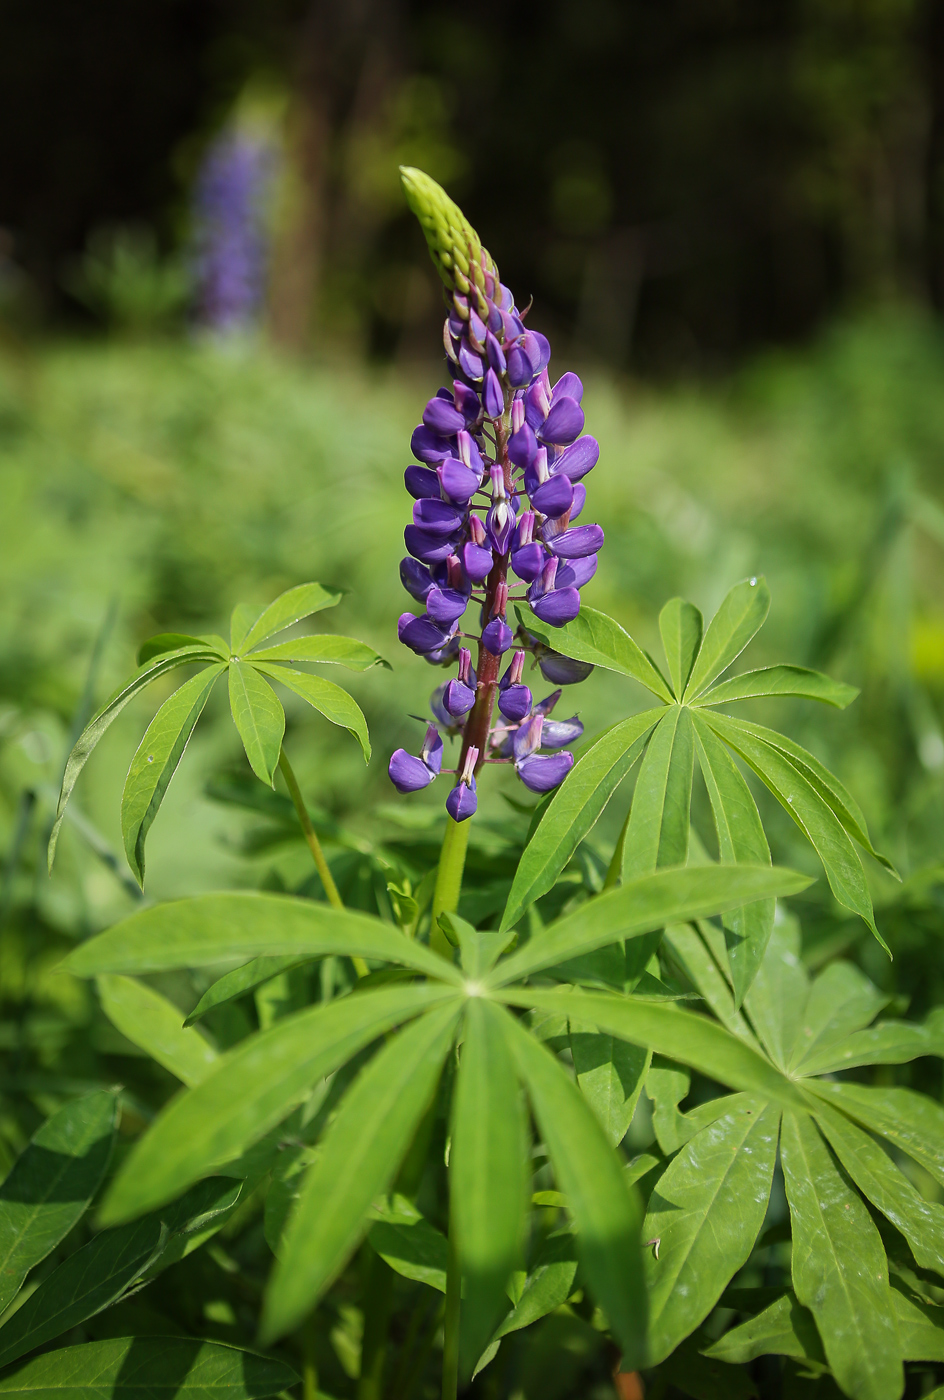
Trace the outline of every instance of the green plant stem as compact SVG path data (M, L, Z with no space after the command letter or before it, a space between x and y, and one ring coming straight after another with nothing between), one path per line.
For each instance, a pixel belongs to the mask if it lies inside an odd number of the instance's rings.
M387 1351L394 1276L392 1271L378 1255L365 1246L367 1276L364 1305L365 1327L362 1351L361 1369L356 1395L358 1400L380 1400L383 1393L383 1374Z
M623 864L625 843L631 814L631 807L622 826L610 864L603 885L603 893L615 887L620 883Z
M315 1333L314 1322L311 1318L304 1328L303 1337L303 1387L302 1400L318 1400L318 1386L317 1371L315 1359Z
M328 902L335 908L341 910L344 906L306 807L297 779L283 747L280 753L279 764L306 840L323 885ZM366 976L369 970L362 958L355 956L352 960L358 977Z
M454 1243L455 1233L451 1225L449 1235L444 1328L442 1387L442 1400L456 1400L458 1389L459 1333L461 1295L461 1280L457 1250Z
M430 947L448 958L452 958L452 946L440 928L438 922L440 913L456 913L460 897L469 833L469 821L458 823L447 815L447 824L441 851L432 905L430 936Z

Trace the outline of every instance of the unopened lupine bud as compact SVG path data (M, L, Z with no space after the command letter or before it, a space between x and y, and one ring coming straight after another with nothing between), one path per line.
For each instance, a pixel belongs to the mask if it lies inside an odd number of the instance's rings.
M594 669L593 664L574 659L553 651L540 651L538 658L539 668L546 679L553 684L558 685L578 684L588 678Z
M513 635L509 626L503 617L494 617L483 630L482 637L483 644L492 655L501 655L512 646Z
M462 647L459 652L459 665L458 678L464 684L468 684L471 672L471 653L468 648Z
M455 630L455 625L443 627L439 626L428 616L417 617L406 611L398 619L398 636L400 641L419 655L433 652L445 645Z
M465 427L465 417L455 408L454 404L437 396L428 401L423 414L423 424L431 432L440 436L449 437Z
M496 266L473 228L459 208L439 185L423 172L411 167L401 167L400 174L408 204L420 222L434 263L446 287L467 295L471 285L475 287L484 306L485 274L490 274L497 283L498 277Z
M388 775L399 793L406 794L421 790L434 781L436 774L418 757L409 754L401 747L392 754L388 767Z
M466 820L473 815L477 807L476 781L474 775L474 770L479 757L479 749L473 746L466 753L465 760L456 785L450 792L446 800L447 811L454 821L459 822Z
M452 718L457 719L468 713L472 708L475 702L475 691L458 679L453 679L446 684L442 697L442 704L444 708Z
M499 693L498 702L498 707L503 716L512 721L521 721L530 713L533 701L533 696L529 687L522 684L514 684Z
M431 590L426 599L427 614L437 625L446 628L463 616L468 604L468 595L449 588L443 589L436 587Z
M571 753L565 751L550 755L532 755L515 764L517 775L529 790L539 793L549 792L559 785L567 776L575 761Z

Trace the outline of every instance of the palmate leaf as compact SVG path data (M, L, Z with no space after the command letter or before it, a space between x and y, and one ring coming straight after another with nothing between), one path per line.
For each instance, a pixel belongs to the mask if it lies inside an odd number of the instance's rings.
M338 604L344 595L343 590L328 588L314 582L296 586L282 594L254 618L249 612L242 613L234 623L231 633L231 644L233 651L244 655L246 651L306 617Z
M206 634L199 636L177 633L161 633L148 638L139 648L136 659L139 667L155 657L168 652L176 651L182 648L195 646L204 649L208 648L217 654L221 660L227 657L229 649L224 639L217 634Z
M594 1295L606 1314L612 1332L624 1350L624 1363L642 1364L645 1358L645 1303L640 1252L641 1213L635 1190L630 1187L592 1111L555 1056L506 1013L502 1019L511 1050L530 1099L539 1130L576 1228L578 1254Z
M669 687L655 665L618 623L601 612L582 606L577 618L561 627L551 627L532 616L525 618L526 629L552 649L574 659L587 662L632 678L638 681L665 703L670 704L674 698Z
M175 1097L136 1143L110 1186L100 1213L103 1223L118 1223L165 1203L203 1175L230 1161L276 1126L309 1093L313 1086L387 1031L455 995L437 986L401 986L361 993L299 1011L245 1041L220 1059L215 1070L194 1088Z
M462 1002L453 992L451 1003L428 1013L388 1042L362 1071L345 1096L333 1122L322 1139L320 1155L308 1171L285 1236L282 1256L277 1262L264 1307L261 1333L270 1342L299 1323L323 1290L345 1264L365 1231L369 1207L389 1186L431 1100L454 1037Z
M703 631L703 619L700 610L677 596L664 605L659 617L659 627L668 665L669 677L675 697L680 700L685 690L691 670L701 644Z
M66 807L76 782L91 753L108 728L132 699L154 680L179 666L201 662L211 663L223 660L217 651L203 643L195 643L167 652L161 653L141 666L130 679L121 686L87 724L72 750L65 766L55 820L50 836L48 848L48 863L51 871L59 834Z
M690 1139L662 1174L649 1202L642 1236L659 1239L658 1259L653 1251L646 1259L649 1306L649 1364L658 1364L708 1316L732 1276L746 1263L765 1218L776 1158L780 1109L751 1096L735 1096L724 1115Z
M332 723L346 728L359 742L366 762L370 760L371 749L366 721L360 708L348 693L339 686L322 678L291 670L287 667L260 662L256 670L266 674L302 698Z
M0 1379L0 1394L10 1400L52 1400L52 1396L67 1400L208 1400L267 1400L299 1382L298 1376L285 1362L216 1343L173 1337L122 1337L66 1347L42 1354Z
M908 1089L866 1086L845 1082L810 1080L806 1085L818 1097L832 1104L860 1124L883 1137L916 1161L939 1183L944 1185L944 1107L929 1098Z
M708 790L722 863L770 864L770 851L756 805L747 785L724 746L697 713L694 717L695 744L700 768ZM775 901L765 900L732 910L723 920L736 1006L740 1005L762 962L773 926Z
M575 1236L568 1231L550 1235L541 1248L528 1275L516 1305L503 1321L496 1333L497 1339L530 1325L562 1305L571 1294L577 1270L577 1253Z
M686 865L688 854L694 747L690 711L673 705L667 710L650 737L637 779L625 841L622 870L624 881L652 872L658 867Z
M720 936L714 927L699 924L699 930L688 924L669 926L665 931L663 945L691 983L695 987L718 1020L730 1031L757 1048L756 1040L742 1012L736 1009L731 988L700 931L705 928L709 935ZM720 952L724 954L723 944Z
M460 986L462 974L445 959L374 916L293 897L246 892L200 895L142 910L80 945L61 963L64 969L82 978L110 972L134 975L168 970L216 965L226 961L279 955L313 959L333 954L354 956L406 966Z
M731 1364L746 1364L762 1355L776 1354L825 1365L825 1354L811 1313L799 1303L793 1293L786 1293L748 1321L730 1330L705 1351L705 1355Z
M95 1092L66 1104L39 1128L0 1187L0 1314L16 1295L29 1270L45 1258L68 1233L84 1213L103 1178L110 1159L117 1121L117 1095L111 1092Z
M214 685L226 668L223 663L209 666L186 682L162 705L148 727L130 765L121 800L121 823L124 847L128 861L139 883L143 885L145 869L145 840L169 785Z
M599 1033L593 1025L570 1019L570 1046L579 1087L596 1115L609 1142L615 1147L623 1140L631 1122L651 1061L651 1051L628 1044L610 1034Z
M798 926L794 920L784 920L775 924L765 957L746 997L744 1005L752 1025L766 1052L779 1068L786 1070L801 1026L809 995L810 983L800 957L800 938Z
M209 1074L218 1061L217 1053L201 1033L181 1026L181 1012L156 990L132 978L106 974L96 980L101 1004L109 1018L120 1032L188 1086L195 1085Z
M770 594L765 578L745 579L730 590L709 624L694 662L683 697L685 701L695 698L737 658L766 620L770 604Z
M613 793L639 757L649 731L665 712L661 706L631 717L607 731L580 757L564 784L554 793L526 847L517 869L501 924L502 929L512 929L530 904L550 890L580 843L591 830Z
M511 1273L521 1263L527 1195L527 1145L524 1106L502 1022L506 1013L477 997L468 1002L453 1105L452 1141L450 1155L450 1230L454 1232L464 1291L460 1330L460 1375L470 1376L507 1304L504 1290Z
M249 658L254 664L258 661L275 662L295 662L299 661L338 664L352 671L363 672L378 664L389 669L389 664L365 643L351 638L334 634L322 634L302 637L254 650Z
M808 877L778 867L722 866L690 866L679 869L668 869L641 876L594 899L535 935L526 945L498 963L487 979L491 986L500 986L622 939L632 938L669 924L714 914L755 899L795 893L809 885Z
M700 697L698 704L702 706L725 704L744 699L782 696L817 700L840 709L846 708L859 694L858 688L834 680L820 672L797 666L782 664L737 675L722 683Z
M876 1064L901 1064L926 1055L944 1056L944 1036L939 1022L924 1025L896 1021L886 1021L855 1033L837 1044L830 1044L805 1056L801 1067L806 1074L829 1074L845 1069Z
M232 716L253 772L270 786L274 786L274 776L280 755L285 725L284 711L272 688L253 666L234 659L229 665L229 695Z
M807 1059L842 1042L850 1035L869 1025L888 1000L856 966L844 961L837 961L828 965L812 984L790 1058L789 1068L805 1072Z
M850 1189L837 1169L813 1121L806 1115L786 1112L782 1125L781 1157L793 1234L792 1272L795 1295L814 1315L830 1367L842 1389L857 1400L899 1400L903 1387L902 1351L881 1238L860 1197Z

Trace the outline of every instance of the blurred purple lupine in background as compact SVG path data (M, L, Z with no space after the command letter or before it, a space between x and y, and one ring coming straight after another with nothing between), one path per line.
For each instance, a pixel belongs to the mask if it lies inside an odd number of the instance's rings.
M266 134L237 126L224 129L208 147L195 183L192 206L196 324L222 335L248 331L258 323L264 306L270 249L267 205L276 163L276 148Z

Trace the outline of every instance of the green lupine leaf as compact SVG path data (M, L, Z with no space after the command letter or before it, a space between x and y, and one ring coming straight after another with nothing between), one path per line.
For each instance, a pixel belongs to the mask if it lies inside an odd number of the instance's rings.
M513 936L509 930L479 930L456 914L447 912L439 915L439 925L451 943L459 947L462 969L469 978L476 979L484 975L493 965Z
M607 615L583 605L577 618L561 627L551 627L532 615L524 618L525 629L555 651L579 661L584 661L635 679L666 703L674 703L672 692L653 662L621 626Z
M756 1384L748 1371L742 1368L733 1368L705 1356L701 1350L708 1338L697 1334L685 1341L659 1368L658 1379L696 1400L755 1400L759 1393Z
M858 968L846 961L834 961L813 982L792 1053L789 1067L804 1073L809 1058L842 1042L850 1035L868 1026L889 1001Z
M740 732L764 743L781 753L806 779L835 814L846 831L856 841L896 879L900 877L893 864L872 845L865 818L858 805L843 784L810 752L778 732L751 722L727 717L728 723L735 725Z
M140 884L144 882L146 837L213 687L227 666L222 664L209 666L186 682L162 705L148 727L130 765L121 799L121 823L124 847L129 864Z
M213 1008L226 1004L264 984L280 974L302 965L307 960L289 956L256 958L216 980L203 995L183 1023L187 1027L191 1026Z
M741 581L729 591L707 628L683 696L686 701L699 696L715 678L729 667L765 622L770 605L770 593L765 579L761 577Z
M270 786L274 786L274 775L279 760L285 725L285 719L283 707L271 687L253 666L241 661L234 660L229 663L229 695L232 716L253 772Z
M458 970L424 945L406 938L399 930L373 916L287 896L243 891L198 896L139 911L77 947L61 966L78 977L110 972L134 974L214 965L231 960L281 955L312 959L337 954L405 965L458 985L462 979Z
M261 1400L278 1395L299 1382L297 1374L285 1362L216 1343L173 1337L141 1337L113 1338L57 1349L34 1358L0 1380L0 1394L12 1400L53 1400L53 1396L68 1400L209 1400Z
M834 680L820 672L797 666L781 664L744 673L724 682L699 698L698 705L718 705L751 698L783 696L813 699L844 710L859 694L858 688Z
M372 1212L375 1223L370 1226L367 1238L372 1248L396 1273L445 1293L448 1259L448 1243L445 1235L433 1226L410 1201L401 1196L394 1196Z
M105 1231L70 1256L43 1280L0 1330L0 1366L5 1366L45 1342L80 1324L114 1302L145 1270L160 1250L166 1235L158 1218L150 1217L114 1231Z
M675 697L680 701L684 691L702 640L703 620L701 613L695 606L677 596L666 603L659 615L660 632L667 660L669 676Z
M570 1021L570 1045L579 1087L596 1115L609 1142L615 1147L623 1140L631 1122L651 1062L651 1052L620 1040L611 1034L599 1033L592 1025L577 1021Z
M162 633L148 638L139 648L136 660L139 667L144 665L155 657L165 653L189 647L196 647L204 650L208 648L217 653L219 660L224 661L228 659L229 650L224 639L215 634L196 636L178 633Z
M375 1198L387 1190L430 1102L455 1035L462 1002L453 994L451 1004L428 1013L388 1042L367 1065L349 1089L321 1143L321 1154L307 1172L270 1284L263 1311L262 1336L271 1340L296 1326L347 1261L365 1231L368 1212Z
M944 1037L939 1023L922 1024L894 1021L886 1021L857 1032L840 1042L810 1053L804 1059L802 1066L804 1074L830 1074L844 1069L873 1064L900 1064L927 1055L944 1056Z
M625 1354L639 1364L645 1357L645 1301L640 1250L641 1213L635 1189L629 1186L595 1116L557 1058L508 1014L503 1021L518 1069L526 1087L542 1139L576 1228L578 1253L589 1284Z
M575 1237L569 1231L550 1236L541 1247L532 1269L528 1275L516 1305L503 1321L496 1334L500 1338L528 1326L554 1310L566 1301L572 1291L577 1268L577 1253Z
M270 637L299 621L320 611L337 605L343 596L343 590L326 588L316 582L296 586L279 596L252 621L247 620L244 629L240 618L240 636L233 635L232 649L242 654Z
M909 1298L898 1287L892 1286L892 1294L903 1356L906 1360L944 1363L944 1307L932 1305L915 1298Z
M862 1192L891 1222L907 1240L918 1264L944 1276L944 1207L924 1199L881 1146L870 1136L828 1105L824 1104L814 1111L817 1122L845 1170Z
M366 721L360 708L350 695L341 687L320 677L292 670L287 667L261 662L257 668L302 698L333 724L346 728L359 742L366 762L370 760L371 749Z
M745 1009L759 1038L770 1057L779 1068L786 1069L802 1023L810 988L809 980L800 957L800 934L795 921L785 920L775 924L765 956L745 1000Z
M808 1104L802 1090L766 1059L714 1021L670 1003L649 1002L642 999L568 988L554 989L514 987L500 993L501 1001L550 1013L558 1012L596 1024L600 1031L608 1031L634 1044L648 1047L679 1063L685 1064L734 1089L763 1096L788 1107L805 1108Z
M877 1133L919 1163L935 1180L944 1186L944 1107L923 1095L907 1089L867 1086L844 1082L807 1080L806 1087L870 1130Z
M691 983L699 992L715 1015L728 1030L757 1049L756 1040L742 1012L736 1009L730 987L700 933L690 924L670 925L665 931L663 944Z
M134 979L123 976L105 974L96 979L100 1001L108 1017L120 1032L188 1086L194 1085L207 1076L217 1063L218 1057L212 1045L199 1032L184 1027L180 1010L154 989Z
M769 848L755 801L744 779L722 743L697 714L694 718L695 738L700 767L708 790L722 862L762 865L770 862ZM775 901L767 900L742 907L726 916L724 923L727 951L737 1007L741 1004L758 970L769 940L775 912Z
M460 1327L460 1375L470 1376L506 1305L505 1286L513 1270L521 1264L527 1197L527 1142L524 1106L502 1022L507 1013L478 997L468 1000L453 1106L452 1138L449 1166L450 1194L450 1227L453 1231L465 1290Z
M134 1146L110 1186L100 1213L103 1223L115 1224L165 1203L201 1176L230 1161L282 1121L308 1094L314 1085L384 1033L455 994L440 987L403 985L366 992L304 1009L243 1041L219 1061L216 1069L196 1087L173 1098Z
M746 1364L759 1356L773 1354L825 1364L825 1356L812 1314L799 1303L792 1292L788 1292L754 1317L727 1332L704 1352L706 1356L731 1364Z
M139 668L132 677L121 686L87 724L72 750L65 766L55 819L48 844L48 866L52 869L59 832L69 798L83 768L93 750L108 728L130 701L154 680L179 666L200 662L211 663L219 660L217 653L203 644L193 644L159 655Z
M253 664L258 661L277 662L312 662L338 664L352 671L363 672L378 664L390 670L389 664L364 642L332 633L297 638L253 651L250 658Z
M903 1390L902 1353L881 1238L864 1204L838 1171L811 1118L786 1112L782 1121L781 1158L792 1225L792 1275L796 1297L813 1313L828 1362L841 1389L860 1400L898 1400Z
M658 871L637 878L595 898L532 937L526 945L498 963L488 979L490 985L501 985L623 939L632 938L672 923L714 914L755 899L797 893L811 883L807 877L779 867L744 866L691 866Z
M667 1156L677 1151L692 1135L678 1106L687 1096L690 1090L691 1078L688 1072L671 1064L665 1064L660 1061L649 1069L646 1080L646 1093L653 1105L653 1127L660 1150Z
M673 705L668 709L650 737L637 779L625 841L622 871L624 881L652 872L658 867L686 865L688 853L694 750L693 730L690 711Z
M563 784L553 795L527 845L517 868L501 926L504 930L513 928L530 904L550 890L580 843L589 833L615 790L637 760L650 729L666 711L661 706L631 717L605 732L579 759Z
M652 1193L643 1227L643 1238L659 1238L658 1258L647 1251L645 1268L648 1282L650 1364L660 1363L706 1318L727 1284L749 1257L767 1210L777 1150L780 1109L757 1098L737 1096L724 1115L695 1135L670 1163Z
M117 1121L117 1096L111 1092L96 1092L71 1101L49 1118L37 1131L0 1186L0 1314L12 1302L30 1269L50 1253L83 1215L102 1180L110 1159Z
M838 817L806 776L779 750L758 740L747 731L743 722L712 713L706 716L708 723L744 760L761 779L811 842L822 862L832 891L837 900L862 918L887 952L887 948L875 925L872 903L861 862L850 837Z

